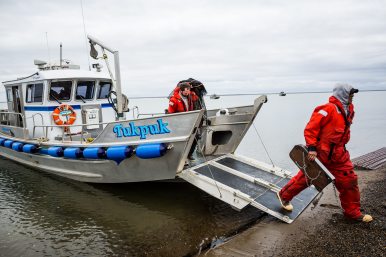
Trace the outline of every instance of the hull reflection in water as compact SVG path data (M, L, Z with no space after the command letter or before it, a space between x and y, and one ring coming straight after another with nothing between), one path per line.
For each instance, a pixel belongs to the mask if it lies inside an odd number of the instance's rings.
M227 205L197 190L186 183L137 183L114 185L93 185L62 179L32 170L1 158L2 166L0 170L0 221L2 225L0 229L0 252L7 256L40 256L44 255L59 256L79 255L91 256L181 256L196 252L203 239L222 235L244 224L257 219L262 213L252 208L240 213L233 210Z

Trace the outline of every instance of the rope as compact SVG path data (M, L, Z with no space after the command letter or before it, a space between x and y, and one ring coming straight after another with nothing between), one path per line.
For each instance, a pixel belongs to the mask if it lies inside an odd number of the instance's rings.
M82 17L84 32L85 39L86 53L87 51L88 41L87 36L85 23L84 16L83 6L83 2L84 1L80 0L81 7ZM89 69L91 72L90 56L87 54L88 63Z
M257 92L255 93L235 94L215 94L218 96L234 97L235 96L249 96L268 95L276 95L279 93L275 92ZM169 95L158 96L160 95L156 96L133 96L129 98L132 99L155 99L159 98L160 99L168 98L171 96ZM318 92L291 92L286 94L312 94L327 93L331 93L331 91L323 91ZM368 90L362 90L361 88L361 92L382 92L386 91L386 89ZM210 97L213 95L205 95L205 97Z
M219 197L222 198L222 196L219 186L217 185L217 181L215 179L208 162L204 154L202 153L201 153L203 158L210 173L212 178L219 193ZM196 137L195 135L194 139L196 142L199 149L201 149L200 143L199 142Z
M322 197L324 193L323 191L318 194L318 195L312 202L314 206L311 207L311 210L313 210L318 204Z
M304 174L306 178L306 182L308 187L311 185L314 180L318 179L321 174L321 169L319 169L319 173L313 178L309 176L306 169L307 169L307 166L305 162L305 156L304 151L302 155L303 161L303 165L299 165L299 163L297 162L295 162L296 164L300 169L304 171Z
M260 135L257 130L256 126L255 125L253 121L252 123L254 128L260 140L267 155L270 160L273 167L275 167L275 166L270 156L264 143Z

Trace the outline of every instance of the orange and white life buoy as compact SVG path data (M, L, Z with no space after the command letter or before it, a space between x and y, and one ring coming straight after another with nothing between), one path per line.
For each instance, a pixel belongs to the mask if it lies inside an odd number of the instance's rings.
M53 121L54 119L55 124L60 125L71 125L75 122L76 118L76 114L72 106L66 104L62 104L53 111L52 115Z

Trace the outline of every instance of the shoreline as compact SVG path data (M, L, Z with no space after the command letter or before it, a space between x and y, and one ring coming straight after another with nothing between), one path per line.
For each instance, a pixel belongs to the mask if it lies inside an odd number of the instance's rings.
M212 257L219 256L301 256L309 255L316 256L381 256L385 254L386 236L384 229L386 220L385 215L386 204L385 195L386 166L375 170L355 170L358 176L363 213L373 215L374 221L368 224L360 223L354 223L344 218L340 208L340 203L334 192L331 184L323 192L323 194L315 206L315 201L291 224L286 224L270 216L265 216L249 228L241 233L230 238L222 244L203 252L200 256Z

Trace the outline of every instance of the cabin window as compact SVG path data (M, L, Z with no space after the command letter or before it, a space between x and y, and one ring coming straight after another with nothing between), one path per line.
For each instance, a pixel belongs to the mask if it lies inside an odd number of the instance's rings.
M98 97L96 98L101 99L105 99L107 98L109 93L111 89L111 82L103 81L102 81L98 84L100 85L99 88Z
M72 86L72 81L53 81L55 82L51 82L50 93L50 98L48 98L52 101L61 100L70 100L71 96Z
M9 102L13 102L13 97L12 90L13 89L9 88L5 91L7 92L6 96L7 94L7 101Z
M27 103L42 102L43 96L43 84L41 83L37 84L31 84L27 85L26 97L26 101Z
M79 100L89 100L93 99L94 95L95 81L78 81L77 84L76 95L76 99Z

